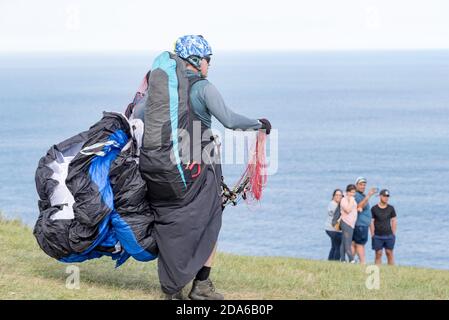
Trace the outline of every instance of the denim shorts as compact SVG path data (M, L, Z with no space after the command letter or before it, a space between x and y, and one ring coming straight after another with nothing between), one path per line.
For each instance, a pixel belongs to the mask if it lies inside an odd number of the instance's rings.
M368 239L368 231L369 227L367 226L355 226L353 236L353 240L356 244L360 245L364 245L367 243Z
M392 235L381 236L375 235L372 239L372 249L376 251L380 251L384 248L389 250L393 250L394 249L395 241L395 235L391 234Z

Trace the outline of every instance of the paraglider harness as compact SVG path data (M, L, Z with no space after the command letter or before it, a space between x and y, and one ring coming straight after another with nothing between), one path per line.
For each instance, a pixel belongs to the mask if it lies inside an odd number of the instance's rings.
M224 208L231 203L235 207L241 199L246 200L247 198L246 192L248 191L249 183L249 178L247 177L239 184L231 189L224 181L224 177L221 175L221 181L218 182L221 187L222 207ZM151 71L148 71L144 78L143 83L141 84L139 89L136 93L133 101L128 105L126 109L125 114L127 118L131 118L131 114L132 115L137 104L143 102L145 97L145 92L148 86L149 78ZM191 176L195 178L201 173L201 165L195 162L193 163L188 163L185 169L193 170L196 163L197 167L197 172ZM220 152L221 144L217 135L215 135L210 137L210 139L215 145L216 150L219 158L220 158ZM193 82L201 81L201 78Z
M222 199L222 207L223 209L230 204L236 206L240 201L242 199L246 201L248 199L248 195L254 198L254 191L258 188L256 187L253 191L254 183L252 177L247 174L248 167L244 174L232 189L224 181L224 177L221 175L221 181L216 181L220 188L219 192ZM145 103L145 97L148 86L151 71L148 71L134 98L133 102L129 104L125 112L126 117L131 118L131 117L137 104ZM196 173L192 174L192 178L195 178L199 176L201 172L201 165L195 162L193 163L187 163L186 169L193 171L195 164L197 168ZM217 153L219 159L221 159L220 152L221 144L217 135L209 137L213 141L215 145ZM198 81L204 80L204 78L200 78L193 80L190 84L190 88ZM255 197L258 201L259 198Z

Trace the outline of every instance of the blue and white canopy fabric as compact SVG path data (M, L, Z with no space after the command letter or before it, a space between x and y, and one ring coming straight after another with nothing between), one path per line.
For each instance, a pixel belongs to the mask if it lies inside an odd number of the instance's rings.
M41 248L50 256L63 262L79 262L106 255L117 261L117 266L124 262L131 256L140 261L150 261L157 257L158 249L153 236L154 215L150 212L150 205L146 198L147 186L140 174L138 166L139 146L144 124L138 119L129 122L126 117L118 113L105 112L102 119L88 130L51 147L45 156L41 158L35 176L37 190L40 198L39 203L40 214L34 229L34 234Z

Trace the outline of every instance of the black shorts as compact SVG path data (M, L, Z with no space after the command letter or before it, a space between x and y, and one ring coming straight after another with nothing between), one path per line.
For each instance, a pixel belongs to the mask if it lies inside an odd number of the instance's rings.
M381 236L375 235L372 239L372 249L376 251L379 251L383 249L393 250L395 245L395 235L391 234L392 235Z
M355 226L353 236L353 241L358 245L364 245L367 243L368 239L368 231L369 227L365 226Z

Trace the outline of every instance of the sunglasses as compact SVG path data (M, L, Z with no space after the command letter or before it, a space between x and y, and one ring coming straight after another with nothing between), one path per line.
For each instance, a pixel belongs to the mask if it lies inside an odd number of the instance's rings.
M206 56L202 59L205 59L208 64L210 64L211 57L210 56Z

